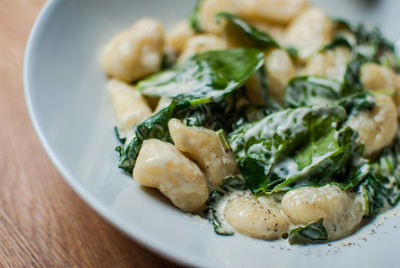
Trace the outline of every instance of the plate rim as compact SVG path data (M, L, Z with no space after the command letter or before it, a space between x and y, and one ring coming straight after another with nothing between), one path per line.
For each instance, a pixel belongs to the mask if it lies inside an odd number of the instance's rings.
M121 217L112 211L105 205L93 194L86 190L84 186L71 174L53 150L45 137L44 132L37 118L33 104L31 93L33 89L31 85L31 70L35 63L32 57L34 51L40 41L36 37L45 29L47 20L51 19L52 14L64 0L48 0L44 5L36 18L29 34L24 53L23 64L23 85L25 104L34 131L44 151L63 179L84 202L107 222L116 228L128 237L152 252L161 256L175 263L183 265L193 265L206 267L218 265L223 265L215 263L209 259L205 260L193 254L184 254L180 249L169 246L167 242L162 239L158 239L144 229L137 229L140 227L135 227L130 223L125 222Z

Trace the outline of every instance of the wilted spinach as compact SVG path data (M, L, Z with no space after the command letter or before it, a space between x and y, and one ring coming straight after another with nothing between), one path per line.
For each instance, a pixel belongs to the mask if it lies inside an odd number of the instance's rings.
M344 107L348 113L365 109L372 109L375 105L375 101L372 94L359 88L354 88L350 89L346 83L340 83L334 80L325 77L307 76L302 77L297 77L293 79L287 84L285 92L285 100L288 106L295 108L305 106L320 105L335 104Z
M361 185L361 190L363 194L365 201L367 214L366 217L370 217L376 215L386 208L394 206L399 202L400 198L400 132L399 130L392 146L385 147L379 157L375 162L370 165L370 171L368 175Z
M310 224L305 227L300 227L295 229L290 232L288 239L290 244L303 244L319 242L323 242L328 240L328 233L326 229L323 224L323 219L320 219L320 220L314 223Z
M354 60L368 62L376 62L392 68L399 72L400 70L400 60L398 56L395 52L395 47L393 43L383 36L380 30L376 27L369 24L353 23L340 19L334 19L337 31L337 33L333 41L323 49L331 49L339 45L343 45L347 46L352 50L353 58Z
M238 90L227 96L222 100L218 101L214 101L199 105L194 108L189 110L186 115L182 119L184 124L188 126L200 126L215 130L223 129L224 131L228 133L239 126L246 123L256 121L266 116L266 115L272 111L266 107L256 107L249 103L249 101L244 97L245 93L243 88Z
M200 10L203 0L197 0L197 2L194 9L193 9L189 18L189 23L191 27L195 33L201 33L202 31L201 26L200 28L200 23L199 19L198 14Z
M235 44L244 47L253 47L258 48L263 50L271 48L278 48L285 49L290 56L295 58L298 56L298 52L296 48L292 47L282 47L277 41L273 39L271 35L263 31L251 24L247 22L238 16L230 13L224 12L220 12L215 15L215 19L219 22L224 19L228 22L225 26L225 31L229 40L231 37Z
M220 200L227 194L228 194L234 190L240 190L242 191L248 188L246 181L242 178L237 176L232 176L225 178L219 187L219 189L213 190L210 194L207 203L208 208L204 211L206 215L213 224L214 230L217 234L224 235L232 235L234 234L231 228L227 227L220 218L217 211L217 207Z
M232 132L229 137L241 171L251 190L256 193L265 192L265 193L276 192L293 186L291 184L307 179L312 179L319 174L328 172L333 173L341 168L344 163L342 163L355 141L356 136L351 129L345 130L340 133L336 129L338 124L346 118L346 113L344 109L338 106L317 106L313 107L303 107L295 109L288 109L274 113L257 122L245 124ZM330 173L325 175L329 177Z
M269 34L264 32L260 30L254 26L248 23L239 17L233 14L225 12L220 12L215 15L215 17L218 22L222 19L226 19L228 23L226 26L226 30L228 34L235 35L242 33L244 33L249 44L245 46L252 47L256 47L264 49L269 48L275 47L279 47L279 45ZM243 39L242 37L242 42L247 42Z
M132 171L138 155L144 140L154 138L168 142L172 142L168 129L168 121L172 118L177 117L178 112L182 112L182 110L186 110L190 107L198 104L197 102L183 101L173 101L169 106L163 109L156 114L148 118L141 123L136 126L134 130L134 136L132 140L126 145L122 148L119 161L118 166L128 172Z
M209 51L197 54L182 64L172 69L161 72L139 82L138 87L142 94L150 96L167 96L176 99L190 99L211 98L214 100L219 100L241 86L247 79L263 65L264 59L264 55L261 51L254 49L239 48L237 49L219 50Z

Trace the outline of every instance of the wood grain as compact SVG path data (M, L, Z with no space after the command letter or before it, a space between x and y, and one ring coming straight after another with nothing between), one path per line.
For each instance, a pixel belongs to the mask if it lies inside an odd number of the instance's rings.
M22 71L23 55L28 35L33 23L45 1L41 0L1 0L0 11L0 155L0 267L176 267L177 265L160 257L123 235L94 212L70 189L50 162L42 149L32 128L25 106L22 81Z

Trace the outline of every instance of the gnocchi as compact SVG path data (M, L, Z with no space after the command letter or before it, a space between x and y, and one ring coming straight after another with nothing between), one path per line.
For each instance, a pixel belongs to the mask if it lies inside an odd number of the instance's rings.
M250 236L262 239L269 240L278 239L285 233L288 231L289 223L287 217L283 214L279 204L270 197L263 196L256 199L249 193L238 196L236 196L228 200L224 208L223 212L225 220L237 231Z
M295 76L296 76L296 69L294 64L287 52L281 49L275 49L266 53L265 62L265 68L266 74L269 79L269 88L271 97L275 99L280 102L283 102L285 91L285 87L289 80Z
M392 69L373 63L366 63L361 68L361 81L365 89L373 91L383 89L394 89L395 91L394 98L397 108L398 113L400 113L400 78Z
M228 176L238 173L238 168L236 162L232 153L225 151L216 133L212 130L189 127L185 126L183 123L176 119L171 119L168 123L168 127L172 138L176 147L199 165L204 172L208 181L212 186L217 187L221 184L222 180Z
M166 43L176 51L181 52L184 48L186 44L187 40L194 36L195 36L195 32L193 30L190 26L188 21L183 21L173 27L166 35Z
M266 76L269 81L269 96L279 103L283 103L284 96L285 92L285 87L288 82L291 78L295 77L297 72L294 64L290 57L286 51L282 49L274 49L265 52L265 56L264 71ZM246 85L247 95L250 101L255 105L265 105L265 101L266 99L264 87L260 79L259 74L256 73L247 80Z
M219 36L211 34L200 34L202 35L197 35L192 37L187 40L183 49L178 59L178 63L181 63L197 53L200 53L208 50L212 50L223 49L227 48L227 45L225 40Z
M376 105L372 111L363 111L349 118L348 125L358 131L360 140L365 146L364 152L367 156L377 152L386 146L392 143L393 139L396 134L398 127L396 107L390 96L385 95L375 95Z
M223 11L225 12L236 13L235 6L234 7L232 0L203 0L199 2L198 13L199 27L201 31L214 34L220 34L223 30L224 24L220 23L216 21L214 16L218 13Z
M133 177L142 185L159 189L164 195L170 199L173 204L184 211L194 211L204 205L208 197L208 191L206 179L201 171L196 164L189 160L172 145L168 143L155 139L149 139L144 142L137 159L135 167L133 171Z
M302 72L305 75L312 75L328 77L342 82L348 63L351 61L352 57L349 47L339 46L338 47L316 54L310 58Z
M282 199L282 210L292 223L296 225L305 225L324 219L324 225L327 230L329 239L334 240L350 234L360 223L364 214L363 201L360 197L352 193L348 193L333 185L328 185L321 187L306 187L300 188L287 192Z
M237 6L237 10L238 14L244 18L253 20L264 21L283 24L287 24L298 14L308 6L308 0L279 0L281 1L273 0L233 0Z
M107 90L111 98L111 101L113 106L120 126L124 131L128 131L130 129L135 125L147 118L151 115L151 111L146 102L146 101L136 88L116 79L111 79L107 84Z
M101 63L105 72L110 76L123 81L128 82L136 80L160 70L164 41L164 36L163 29L160 23L153 19L149 18L142 18L127 29L116 36L107 44L102 53Z
M325 12L317 8L310 8L301 13L289 23L286 33L286 44L295 48L299 51L299 57L304 60L308 58L331 41L332 41L334 32L334 27L333 23L325 13Z

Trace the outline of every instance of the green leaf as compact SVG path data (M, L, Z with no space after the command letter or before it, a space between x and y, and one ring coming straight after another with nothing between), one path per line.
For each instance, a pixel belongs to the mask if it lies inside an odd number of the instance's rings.
M297 107L319 105L325 105L330 104L339 105L345 108L348 113L365 109L372 109L375 105L375 99L371 93L354 88L350 89L348 88L348 84L342 84L334 80L323 77L309 76L297 77L293 79L287 84L285 92L285 99L288 106L296 108Z
M242 178L238 176L230 176L225 178L221 184L220 189L214 190L210 193L209 197L206 204L208 208L204 211L209 220L212 222L215 232L220 235L232 235L235 233L221 220L216 208L221 199L227 194L235 190L246 190L247 186L246 181Z
M217 14L216 13L215 18L218 22L222 19L224 19L228 21L227 29L230 33L232 30L233 34L239 31L244 33L251 43L247 46L255 46L263 49L275 47L280 47L278 43L268 34L262 31L250 24L245 21L239 17L233 14L225 12L221 12ZM229 28L233 28L231 31Z
M263 66L264 58L263 52L253 49L238 48L234 49L209 51L195 55L184 63L177 67L154 75L138 83L138 87L142 94L152 96L166 96L177 99L211 98L214 100L218 100L229 94L240 86L255 72Z
M385 147L379 157L375 162L370 165L370 171L368 175L361 185L361 191L363 194L366 206L366 213L365 217L372 217L380 213L381 211L394 206L399 202L400 198L400 132L399 130L392 146Z
M359 135L350 128L346 128L339 131L333 128L315 130L310 135L304 145L299 148L294 156L290 155L274 168L275 174L286 178L284 181L274 187L271 192L287 191L302 186L320 186L332 181L335 181L337 177L342 177L345 172L344 168L346 164L350 159L352 151ZM297 167L297 169L286 171L287 166Z
M117 139L121 144L124 144L126 141L126 137L122 137L120 134L117 126L114 127L114 132Z
M214 229L215 232L220 235L229 236L234 234L234 232L230 230L228 230L226 225L224 225L217 215L216 211L214 209L210 208L208 212L208 216L213 225Z
M247 183L246 182L242 177L236 176L230 176L224 179L219 187L224 191L227 192L234 190L240 190L244 191L244 190L248 189Z
M134 136L132 140L126 145L122 149L119 161L118 166L128 172L132 172L133 168L142 145L144 140L153 138L173 143L169 134L168 127L168 121L172 118L179 118L179 112L185 111L194 104L188 101L178 101L180 102L173 101L169 106L163 109L156 114L148 118L141 123L136 126L134 130Z
M235 233L230 230L228 230L228 228L223 222L220 218L216 209L216 207L221 199L223 198L226 193L222 191L218 190L213 190L209 195L206 206L208 207L204 212L206 216L211 222L213 224L214 230L217 234L222 235L232 235Z
M183 121L186 126L200 126L216 130L222 129L229 133L236 124L240 121L244 123L250 121L247 117L247 110L253 108L240 100L242 99L241 94L232 94L222 100L215 102L210 99L198 99L189 101L183 100L178 100L172 101L170 105L136 126L134 130L134 136L132 140L122 148L118 149L120 153L119 167L128 172L132 171L138 154L144 140L154 138L172 143L168 128L168 121L173 118L177 118ZM262 110L260 110L261 116L265 116Z
M208 128L217 131L221 129L225 132L228 133L238 126L248 122L252 122L262 118L271 111L264 107L255 107L248 102L244 95L243 88L225 97L223 100L218 101L214 101L196 106L194 109L190 109L182 119L184 124L188 126L199 126Z
M303 244L328 241L328 233L326 229L323 224L323 219L320 219L320 220L314 223L310 224L305 227L300 227L295 229L290 232L288 239L290 244Z
M333 49L339 46L345 46L351 49L352 49L353 44L352 44L351 40L348 39L347 36L340 34L339 34L335 36L333 40L320 50L320 52L324 52L322 51Z
M366 61L364 58L357 56L354 59L347 64L343 80L343 93L346 95L356 92L359 92L363 90L363 86L361 80L360 71L361 73L361 67Z
M332 163L332 158L338 156L331 167L334 171L342 167L336 163L340 161L340 154L344 153L346 144L340 144L340 135L334 132L338 123L346 118L346 113L344 109L338 106L318 106L314 107L305 107L294 109L289 109L274 113L255 123L246 124L232 132L229 137L241 171L250 189L254 192L278 192L282 187L301 179L308 174L315 176L318 172L314 169L315 163ZM298 159L293 158L297 154ZM319 169L322 173L325 169ZM304 165L308 161L308 165Z
M303 77L297 77L289 81L286 87L285 92L285 98L286 102L289 107L296 107L318 105L324 105L333 103L341 98L341 84L334 80L323 77L311 76L305 76Z
M196 33L201 33L202 31L201 26L200 28L200 23L198 15L199 11L200 11L203 0L197 0L197 2L194 9L193 9L189 18L189 23L191 27L194 31Z
M376 62L392 68L398 72L400 71L400 59L396 53L394 44L386 38L383 35L379 29L373 25L357 23L351 23L341 19L333 19L338 33L332 42L325 47L325 49L330 49L340 45L345 45L352 49L353 59L357 61L361 60L365 62ZM343 34L343 29L353 34L355 39L355 42ZM355 84L360 85L360 82Z
M393 69L398 73L400 72L400 59L398 55L393 51L389 51L381 54L383 55L379 57L379 63L384 66L389 67Z

